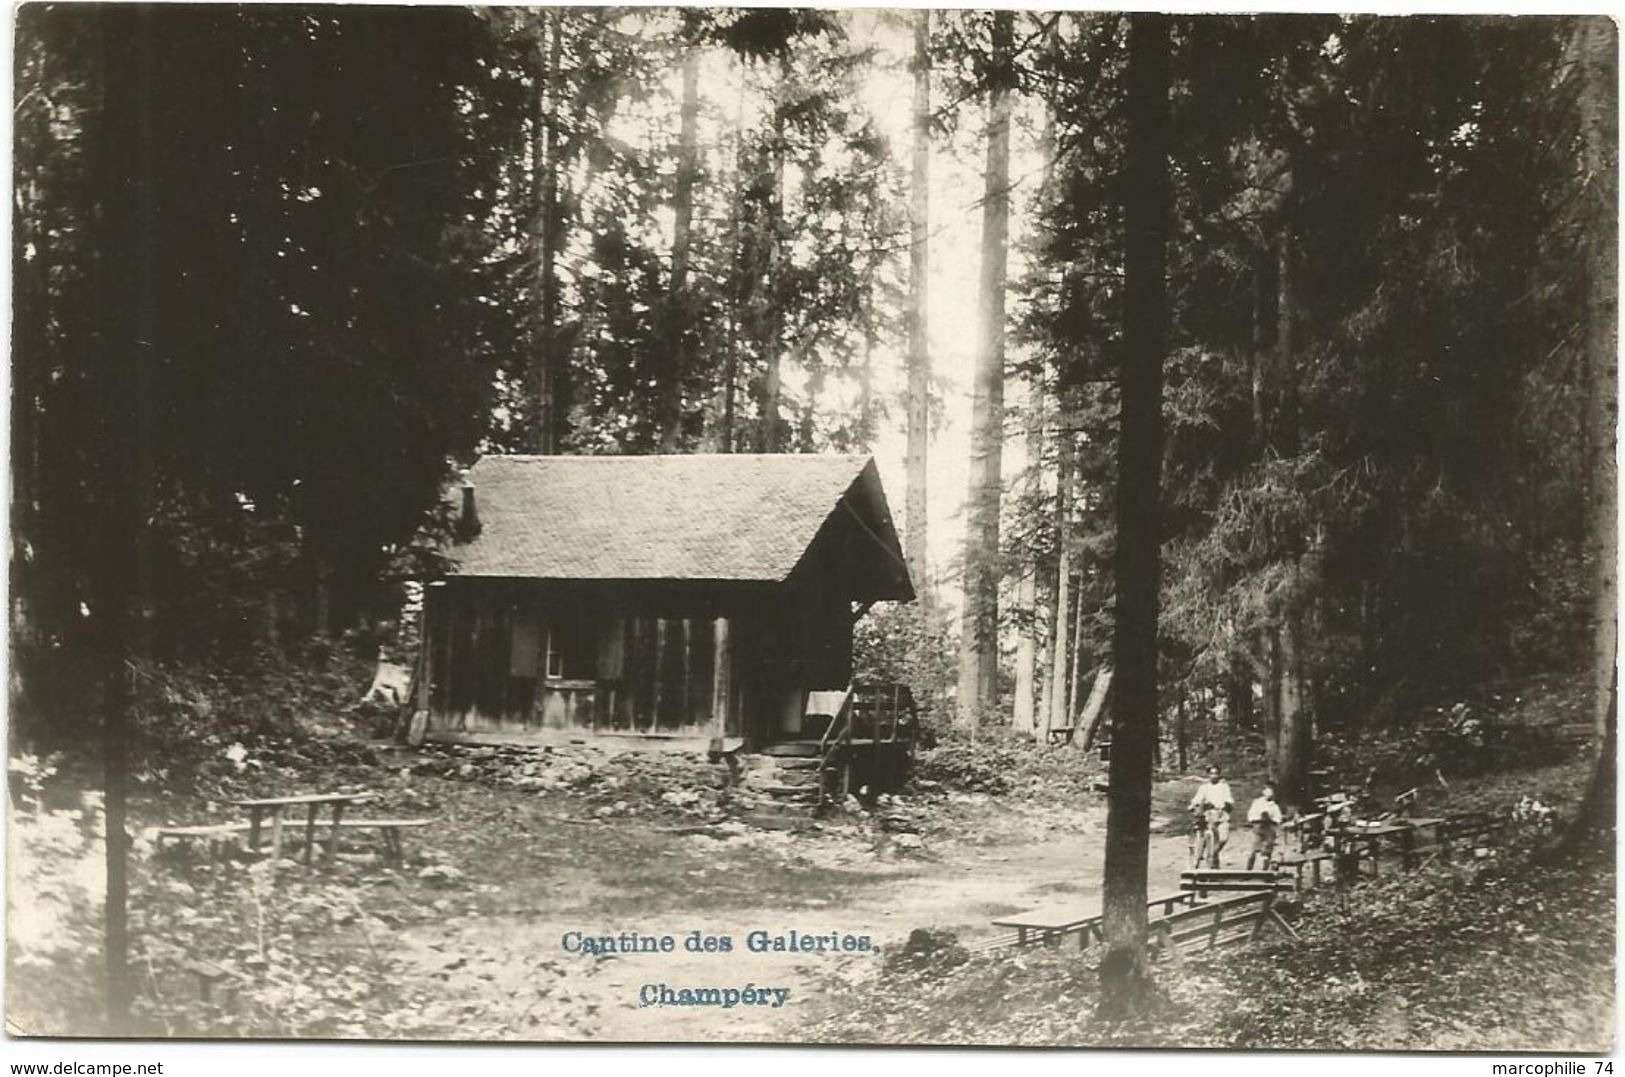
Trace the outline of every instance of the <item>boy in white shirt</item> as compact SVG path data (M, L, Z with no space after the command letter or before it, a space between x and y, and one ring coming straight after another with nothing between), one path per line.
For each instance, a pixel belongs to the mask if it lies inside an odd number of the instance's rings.
M1208 779L1197 790L1190 804L1197 831L1206 830L1209 834L1208 855L1204 857L1208 862L1197 867L1220 868L1220 854L1228 839L1230 816L1235 804L1229 785L1222 777L1218 766L1213 765L1208 768Z
M1247 865L1248 870L1253 870L1256 861L1262 856L1262 867L1268 869L1272 862L1277 830L1282 821L1282 814L1275 800L1275 795L1272 787L1265 784L1260 794L1251 804L1248 810L1247 820L1253 831L1253 842Z

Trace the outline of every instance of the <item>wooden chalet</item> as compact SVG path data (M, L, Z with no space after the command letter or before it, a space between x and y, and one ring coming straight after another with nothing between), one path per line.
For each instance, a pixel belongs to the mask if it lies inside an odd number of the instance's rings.
M453 572L427 586L416 702L429 739L573 740L612 737L633 746L757 750L776 745L814 745L798 754L812 755L842 740L907 741L912 704L900 689L852 686L852 626L875 601L912 601L914 592L875 465L864 455L689 455L685 456L486 456L467 474Z

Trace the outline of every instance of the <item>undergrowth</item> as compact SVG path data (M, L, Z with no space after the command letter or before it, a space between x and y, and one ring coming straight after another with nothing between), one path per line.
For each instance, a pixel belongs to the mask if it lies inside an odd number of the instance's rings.
M1097 1020L1099 947L1081 954L1071 948L990 951L954 964L896 962L805 1031L817 1042L1395 1050L1435 1049L1608 1051L1612 1042L1615 880L1611 849L1594 848L1577 860L1554 866L1543 861L1550 835L1532 831L1497 858L1431 866L1347 889L1317 893L1290 914L1300 938L1188 958L1180 965L1156 965L1157 994L1147 1010L1134 1020L1110 1023Z

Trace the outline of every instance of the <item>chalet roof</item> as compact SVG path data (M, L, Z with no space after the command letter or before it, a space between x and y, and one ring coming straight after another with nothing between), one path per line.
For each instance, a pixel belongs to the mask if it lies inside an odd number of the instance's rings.
M458 575L552 579L782 581L790 576L824 527L837 514L855 521L862 560L886 562L869 572L868 599L910 599L913 593L875 466L869 457L857 455L715 455L629 456L485 456L469 470L481 531L452 552Z

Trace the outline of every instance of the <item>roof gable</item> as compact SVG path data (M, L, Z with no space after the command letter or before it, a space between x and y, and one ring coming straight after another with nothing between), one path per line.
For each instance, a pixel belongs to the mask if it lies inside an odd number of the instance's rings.
M869 517L875 556L902 563L896 536L873 463L866 455L717 454L649 456L485 456L470 469L481 530L475 538L451 551L458 575L566 579L783 581L793 572L822 527L856 485L863 489L846 506ZM903 584L876 598L913 597L905 575Z

